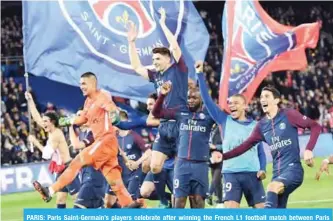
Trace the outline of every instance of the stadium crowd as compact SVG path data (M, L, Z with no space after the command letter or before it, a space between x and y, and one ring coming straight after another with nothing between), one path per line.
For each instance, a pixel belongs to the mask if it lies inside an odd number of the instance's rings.
M269 7L268 3L264 3L264 7L272 17L281 23L288 25L295 25L318 20L322 21L322 32L316 49L307 51L309 65L305 71L290 71L275 73L267 77L259 89L268 84L272 84L280 90L282 95L282 106L295 108L305 115L318 121L323 126L323 132L333 132L333 86L333 40L333 9L319 4L311 7L291 6L283 2L277 7ZM27 143L28 129L28 118L27 105L24 96L24 85L15 83L14 76L23 76L23 60L12 62L9 56L22 56L23 52L22 25L21 15L15 15L6 13L1 22L1 72L2 76L1 85L1 165L7 165L42 161L41 154L37 149L31 154ZM222 13L211 13L203 8L200 13L210 33L211 40L204 70L212 98L217 102L223 49L221 45L222 41L220 19ZM256 119L262 115L258 95L252 101L249 107L249 111ZM32 123L32 129L37 138L44 143L46 139L45 132ZM39 111L57 111L61 116L64 110L59 110L49 102L46 107L39 105ZM34 91L30 88L31 94ZM144 132L145 137L149 136Z

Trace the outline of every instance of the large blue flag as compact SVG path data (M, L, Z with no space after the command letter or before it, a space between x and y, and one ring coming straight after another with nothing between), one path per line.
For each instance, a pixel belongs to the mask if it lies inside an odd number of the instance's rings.
M148 94L154 91L153 85L133 72L129 61L127 37L127 23L132 20L138 28L139 34L136 44L142 64L148 67L152 65L151 50L157 46L169 46L159 24L159 16L158 9L162 6L167 12L167 25L177 38L181 46L187 64L191 70L195 60L204 59L209 43L209 35L203 22L192 2L180 0L168 1L120 1L116 0L102 1L97 0L79 1L69 1L60 0L56 1L23 1L23 19L24 53L26 72L39 76L44 76L52 80L78 86L80 74L90 71L97 74L99 82L99 86L112 92L113 95L140 100L144 100Z

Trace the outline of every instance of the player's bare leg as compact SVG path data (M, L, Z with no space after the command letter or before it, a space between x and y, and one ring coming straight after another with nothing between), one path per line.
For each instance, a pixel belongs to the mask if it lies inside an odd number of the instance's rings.
M35 181L33 183L35 189L41 194L43 199L45 202L49 202L52 198L52 196L64 187L72 182L75 178L79 172L82 167L88 164L83 157L82 152L76 156L71 162L68 167L59 178L59 179L48 188L42 186L39 182Z
M205 208L205 201L203 197L199 195L195 195L190 197L189 198L191 208Z
M185 208L187 199L187 197L181 197L179 198L175 198L175 204L174 208Z
M238 202L234 201L225 201L224 203L224 207L227 208L239 208L240 206L240 204Z
M151 195L154 190L155 190L155 186L153 182L144 181L140 189L140 195L144 198L148 199Z
M267 195L265 205L264 209L265 208L277 208L278 206L278 194L279 194L283 193L284 189L284 184L281 182L276 181L272 181L272 182L268 184L267 191Z
M151 171L153 174L157 174L161 172L165 161L167 159L167 155L166 155L163 153L158 151L154 151L153 149L152 154L151 161L150 165Z

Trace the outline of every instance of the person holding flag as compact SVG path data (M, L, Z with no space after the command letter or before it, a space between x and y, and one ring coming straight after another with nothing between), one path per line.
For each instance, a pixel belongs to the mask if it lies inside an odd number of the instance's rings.
M58 115L53 112L49 112L45 113L41 116L37 109L34 101L32 96L29 92L25 92L25 96L31 113L32 119L36 122L39 127L43 128L48 135L48 139L46 145L44 146L39 142L35 136L30 134L28 137L28 141L36 147L42 152L42 157L47 160L51 160L49 167L50 172L56 175L56 180L58 180L61 175L69 165L72 159L70 156L69 149L63 131L60 129L58 121ZM70 182L66 185L59 189L56 195L56 200L57 208L66 208L66 202L67 194L70 193L75 201L80 188L80 182L79 177L75 175Z

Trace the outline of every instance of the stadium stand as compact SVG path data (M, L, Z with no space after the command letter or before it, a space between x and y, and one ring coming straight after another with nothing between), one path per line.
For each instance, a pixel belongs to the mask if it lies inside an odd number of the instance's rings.
M283 2L276 3L264 2L263 6L270 15L282 24L293 25L318 20L322 21L322 31L318 45L316 49L307 51L309 65L305 71L290 71L275 73L266 78L258 90L268 84L273 84L281 91L283 100L282 106L295 108L305 115L318 121L323 127L323 132L333 132L333 86L333 39L333 11L332 4L309 2L301 2L290 4ZM8 165L42 161L41 154L37 149L32 154L28 149L27 139L28 131L28 116L26 102L24 96L24 84L15 82L17 77L22 77L24 73L23 55L22 48L23 43L22 36L21 2L3 2L1 8L2 13L1 30L1 73L2 77L1 82L1 165ZM220 23L221 11L212 12L208 3L200 2L196 4L211 36L210 48L207 54L205 70L206 79L210 88L210 93L214 100L217 101L222 57L223 53ZM39 111L56 111L60 115L64 115L67 111L49 102L44 104L38 104ZM258 97L255 97L250 104L249 113L256 118L262 115ZM130 100L116 98L118 102L122 103L124 109L135 114L134 108L140 111L145 110L143 103L134 107L130 106ZM45 142L46 134L33 123L32 127L34 133L40 141ZM141 134L148 140L149 131L141 130ZM314 4L305 8L304 4ZM300 134L305 133L300 130Z

